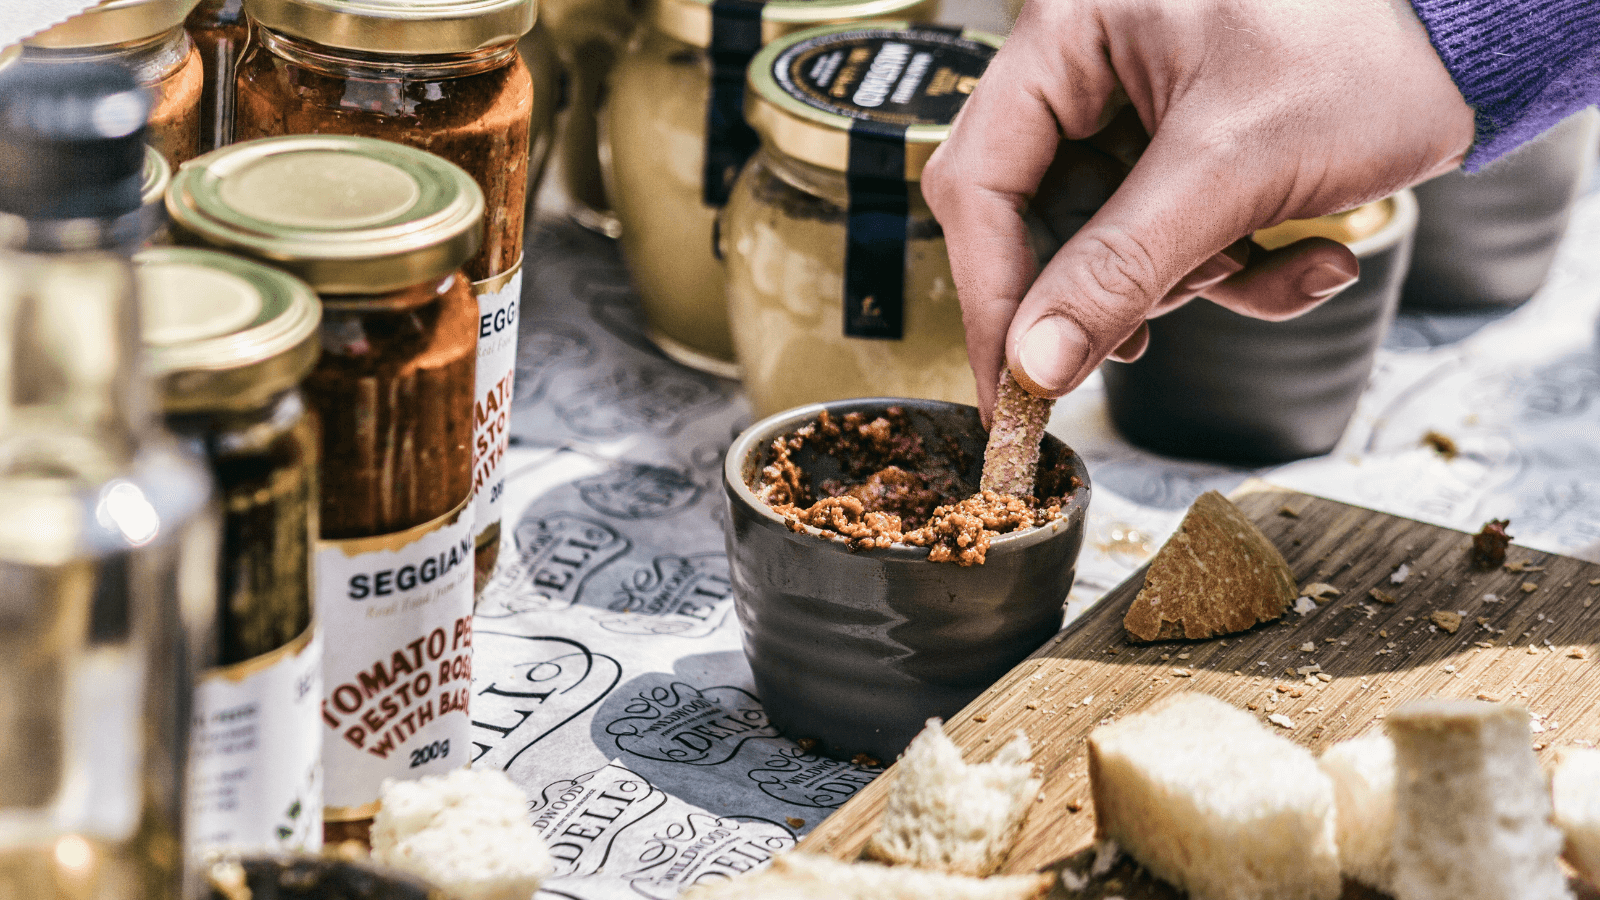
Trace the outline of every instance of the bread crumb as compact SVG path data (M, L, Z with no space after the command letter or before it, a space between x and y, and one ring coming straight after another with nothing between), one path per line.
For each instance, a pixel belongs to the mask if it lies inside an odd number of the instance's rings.
M1449 460L1457 456L1459 452L1459 447L1453 439L1443 433L1433 430L1429 430L1422 437L1420 441L1422 445L1430 448L1443 458Z
M1334 679L1330 674L1318 672L1320 673L1315 673L1315 677L1320 681L1327 683L1331 683Z
M1488 603L1498 603L1502 599L1493 593L1485 593L1482 598L1483 602Z
M878 768L882 767L881 761L865 753L857 753L852 757L851 762L856 765L868 768Z
M1397 585L1404 583L1411 571L1410 563L1402 563L1390 576L1390 582Z
M1069 812L1076 813L1081 811L1083 807L1082 802L1074 800L1066 802L1066 807ZM1041 800L1044 798L1041 794Z
M1305 642L1298 648L1302 652L1314 652L1316 648L1314 643L1310 642Z
M1480 692L1476 695L1476 699L1483 701L1499 703L1502 699L1499 695L1486 692Z
M1442 610L1435 610L1428 615L1432 623L1448 633L1453 634L1459 630L1462 622L1462 616L1454 612Z
M983 714L977 714L972 716L972 720L976 722L987 722L987 716Z
M1099 841L1095 846L1095 857L1090 870L1090 875L1097 878L1108 874L1114 866L1120 854L1120 848L1114 840Z
M1381 603L1391 605L1397 603L1397 598L1393 595L1377 588L1371 588L1368 593L1371 598Z
M1504 570L1511 572L1537 572L1546 570L1544 566L1539 566L1531 565L1525 560L1516 560L1518 561L1506 562L1503 566Z
M1075 893L1083 891L1089 885L1089 878L1074 871L1070 868L1064 867L1060 874L1062 885L1069 892Z
M793 828L801 828L805 826L806 822L803 818L792 817L786 817L786 821L789 826Z
M1324 603L1333 598L1341 595L1342 591L1330 584L1319 582L1314 582L1303 586L1300 593L1319 603Z
M1537 647L1533 645L1529 645L1527 649L1527 655L1538 655L1539 651Z
M1600 579L1592 579L1587 582L1591 586L1600 586Z
M818 743L816 739L803 737L796 740L797 747L804 753L810 753L817 747Z
M1301 596L1294 601L1293 610L1299 615L1304 616L1314 611L1318 608L1316 602L1309 597Z
M1272 713L1267 717L1269 722L1285 729L1293 729L1296 725L1289 717L1280 713Z
M1192 673L1190 670L1183 668L1174 668L1171 674L1177 677L1187 678L1192 677Z
M1568 654L1569 658L1578 659L1588 659L1588 653L1586 649L1579 647L1574 647Z
M1300 514L1297 510L1293 509L1287 505L1284 505L1279 508L1278 513L1281 516L1292 518L1299 518Z
M1520 589L1525 593L1531 593L1535 591L1539 588L1539 585L1533 582L1524 582L1520 585Z

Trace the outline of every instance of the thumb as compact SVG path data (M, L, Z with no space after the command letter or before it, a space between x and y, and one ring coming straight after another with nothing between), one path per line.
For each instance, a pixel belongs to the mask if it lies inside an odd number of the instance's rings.
M1188 142L1179 150L1171 128L1159 133L1108 201L1055 254L1027 292L1010 325L1005 348L1013 374L1031 392L1044 396L1059 396L1079 385L1100 362L1133 336L1157 304L1186 275L1252 229L1254 200L1269 193L1262 187L1253 195L1237 175L1249 168L1225 164L1221 154L1195 153L1198 142Z

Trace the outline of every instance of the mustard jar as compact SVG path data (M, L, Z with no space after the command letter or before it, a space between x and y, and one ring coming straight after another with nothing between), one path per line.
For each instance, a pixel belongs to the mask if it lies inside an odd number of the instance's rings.
M726 204L734 179L759 144L744 116L745 71L754 54L771 40L812 26L884 17L929 21L937 14L937 0L771 0L765 3L700 0L648 0L630 45L611 73L602 119L601 159L606 161L607 194L621 226L621 244L645 317L648 336L661 350L681 363L726 377L738 377L727 317L723 268L713 251L717 211Z
M830 26L804 31L768 45L750 65L747 115L762 147L739 177L722 217L720 245L726 262L729 319L747 392L757 417L803 404L854 397L900 396L974 403L976 396L966 354L961 315L942 232L919 189L922 170L1002 41L997 36L936 26L884 23L865 26Z

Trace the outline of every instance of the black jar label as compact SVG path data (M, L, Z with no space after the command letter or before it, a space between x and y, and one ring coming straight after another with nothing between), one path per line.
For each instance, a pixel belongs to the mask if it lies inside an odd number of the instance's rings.
M995 53L995 47L962 37L959 30L926 25L902 29L867 28L822 35L798 43L784 51L774 63L773 77L786 93L807 105L824 112L896 126L947 125L953 120Z

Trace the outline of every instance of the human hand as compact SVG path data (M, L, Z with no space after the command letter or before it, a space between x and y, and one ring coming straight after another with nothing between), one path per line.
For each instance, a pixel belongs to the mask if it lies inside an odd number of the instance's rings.
M924 173L923 192L944 230L963 313L969 357L986 421L1004 363L1030 391L1055 398L1078 386L1104 358L1136 359L1147 338L1146 321L1199 295L1258 319L1284 319L1305 311L1355 281L1359 264L1343 244L1315 237L1269 253L1249 247L1248 235L1271 224L1349 209L1458 166L1473 141L1474 117L1405 0L1031 0ZM1084 205L1099 206L1039 272L1030 249L1025 215L1066 223Z

